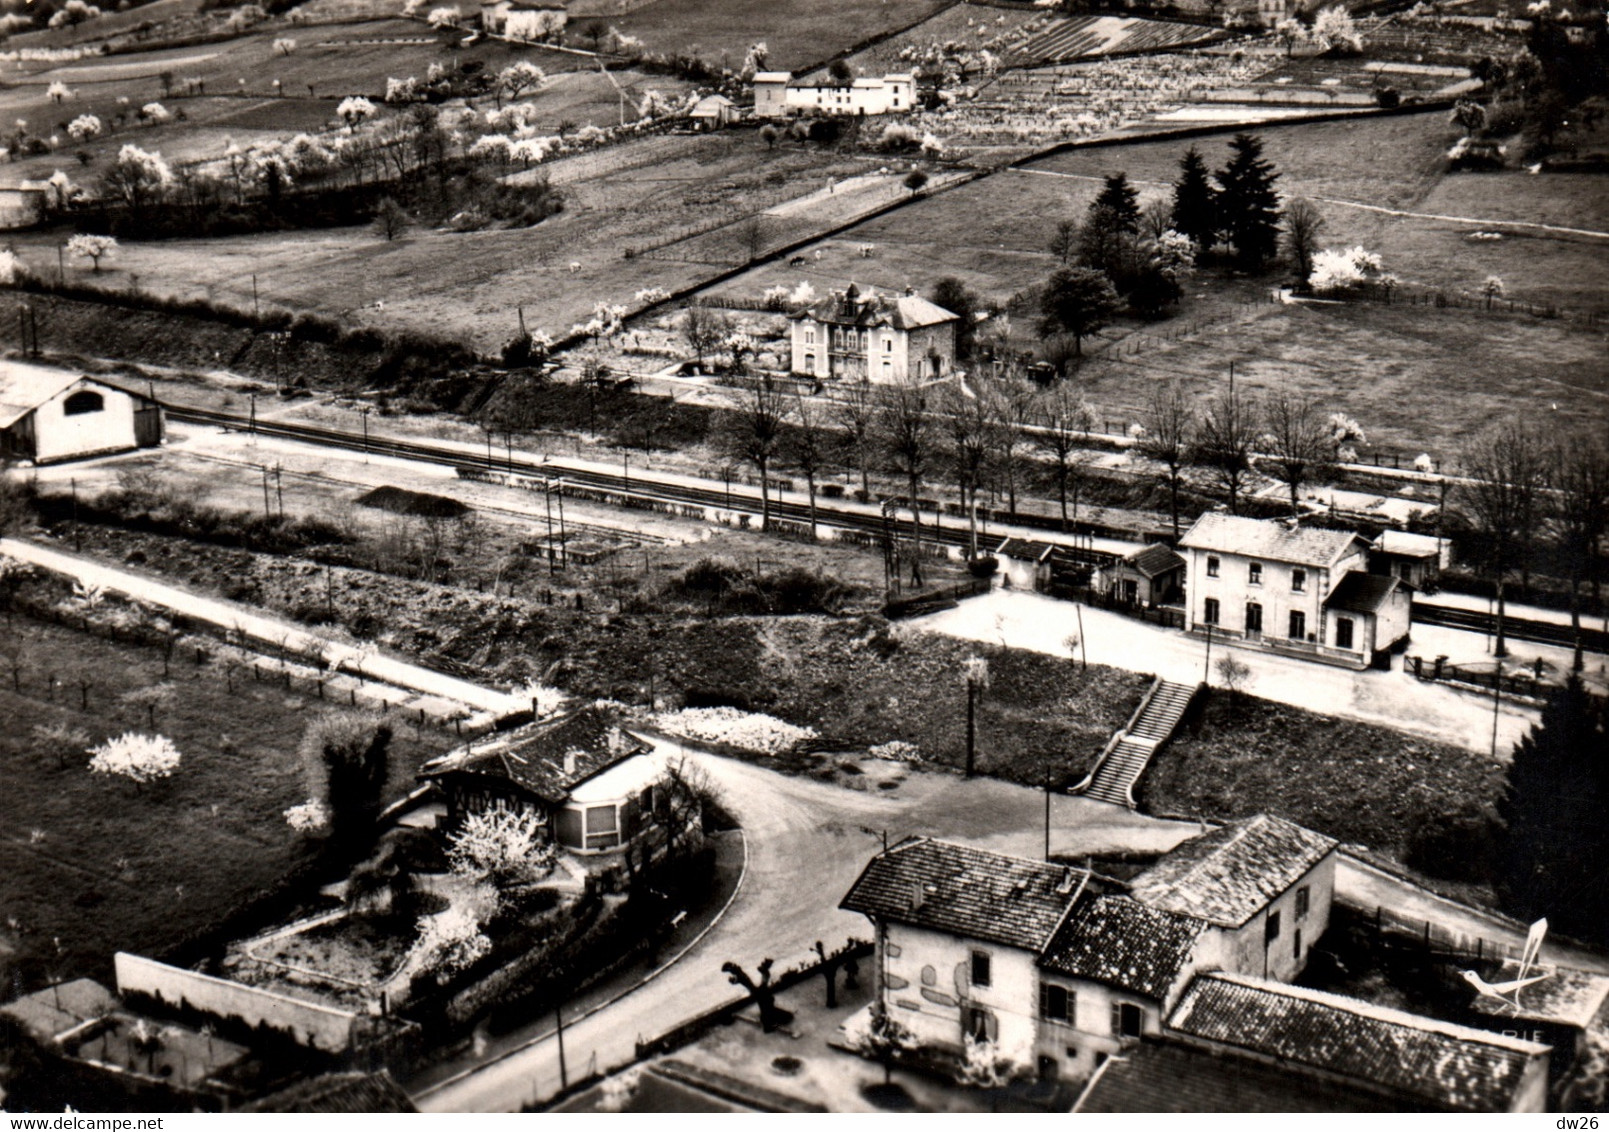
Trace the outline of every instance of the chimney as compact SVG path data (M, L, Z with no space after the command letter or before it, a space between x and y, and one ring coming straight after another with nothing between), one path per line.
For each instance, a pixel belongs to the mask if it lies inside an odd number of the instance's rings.
M608 736L608 748L611 753L619 753L623 748L623 735L621 730L617 725L610 729Z
M921 909L925 902L925 897L924 886L919 883L912 886L910 905L910 910L914 912Z
M577 769L577 752L573 749L565 752L563 763L565 775L572 775L576 773Z

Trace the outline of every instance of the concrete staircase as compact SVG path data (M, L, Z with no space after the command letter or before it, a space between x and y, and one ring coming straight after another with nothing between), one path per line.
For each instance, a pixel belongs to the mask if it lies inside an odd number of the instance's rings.
M1074 791L1104 802L1135 808L1134 786L1154 755L1171 737L1198 689L1194 686L1167 681L1157 678L1126 726L1114 734L1090 774Z

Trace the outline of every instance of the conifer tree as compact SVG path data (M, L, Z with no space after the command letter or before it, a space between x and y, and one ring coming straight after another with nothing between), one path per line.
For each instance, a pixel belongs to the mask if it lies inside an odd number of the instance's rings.
M1102 208L1110 211L1110 223L1119 231L1131 234L1138 234L1141 215L1137 190L1127 180L1126 173L1120 172L1105 178L1104 187L1090 207L1091 218Z
M1231 143L1232 157L1218 176L1221 191L1218 198L1220 229L1234 245L1240 265L1247 270L1260 270L1272 260L1278 248L1280 216L1279 199L1273 185L1279 175L1263 156L1261 139L1251 134L1237 134Z
M1195 241L1200 249L1208 250L1216 240L1216 191L1212 185L1208 169L1198 150L1192 146L1180 160L1180 176L1174 187L1171 225L1173 229Z
M1516 745L1498 811L1505 824L1498 860L1498 887L1507 910L1526 920L1546 916L1556 930L1587 940L1609 943L1609 825L1603 818L1609 811L1609 742L1605 700L1590 695L1574 675L1551 700L1530 732Z

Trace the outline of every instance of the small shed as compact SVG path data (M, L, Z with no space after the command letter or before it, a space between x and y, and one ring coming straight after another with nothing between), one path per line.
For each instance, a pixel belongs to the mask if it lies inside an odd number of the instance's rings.
M1036 540L1006 538L995 551L1000 567L997 576L1002 587L1032 591L1044 590L1050 581L1052 557L1056 549L1054 544Z
M1149 607L1180 602L1182 597L1186 559L1164 544L1156 543L1135 550L1097 571L1094 578L1095 587L1113 602L1130 606L1141 605Z
M1371 545L1369 555L1370 573L1399 578L1421 592L1434 592L1440 573L1450 565L1450 542L1427 535L1386 529Z
M1346 574L1324 600L1324 640L1334 649L1357 653L1362 660L1379 667L1388 666L1390 654L1405 644L1410 633L1412 587L1398 578L1353 571Z
M696 128L707 130L719 129L734 121L737 113L735 104L728 98L719 94L713 94L700 99L693 108L690 115Z
M3 360L0 364L0 457L43 464L160 445L164 434L161 405L153 398L100 378Z
M44 185L26 184L19 186L0 187L0 229L11 230L26 228L39 224L44 220L48 207L50 189Z

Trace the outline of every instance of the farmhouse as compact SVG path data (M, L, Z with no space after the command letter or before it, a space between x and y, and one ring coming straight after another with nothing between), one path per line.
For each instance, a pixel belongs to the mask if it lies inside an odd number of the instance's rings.
M1186 630L1235 637L1279 651L1359 668L1389 662L1389 654L1407 641L1412 587L1398 579L1367 574L1369 543L1353 532L1301 527L1292 522L1264 521L1212 512L1200 517L1178 544L1188 557Z
M1332 994L1229 973L1214 973L1197 976L1167 1020L1170 1032L1204 1048L1228 1052L1377 1095L1405 1108L1479 1112L1533 1112L1545 1109L1549 1048L1545 1044L1449 1023Z
M690 112L690 116L696 128L708 130L718 129L734 121L736 117L736 105L723 95L715 94L706 96L698 101Z
M928 1054L961 1057L967 1041L988 1041L1000 1057L1045 1079L1084 1080L1106 1059L1161 1031L1168 1012L1196 971L1228 969L1290 979L1302 970L1309 949L1328 924L1336 842L1277 818L1259 815L1183 843L1126 886L1092 872L928 839L909 839L871 860L840 906L869 916L875 928L878 1000Z
M43 464L159 445L163 437L162 409L154 399L98 378L0 360L0 458Z
M823 379L893 384L907 380L938 380L954 370L956 325L958 316L910 292L899 297L864 292L852 282L846 290L833 292L829 298L792 316L792 373Z
M790 72L759 72L753 79L756 117L783 117L793 114L812 113L824 115L862 116L909 112L916 108L916 86L914 76L908 73L889 74L879 78L865 77L843 84L824 77L816 80L795 80Z
M664 771L645 754L652 748L622 730L602 711L590 707L471 744L425 764L419 777L438 786L447 801L445 828L455 828L468 813L502 807L534 813L542 819L556 843L575 854L590 855L620 852L650 837L664 808Z
M482 30L494 34L501 34L520 39L533 40L550 38L563 31L567 21L567 11L564 4L534 0L488 0L480 5L479 17Z

